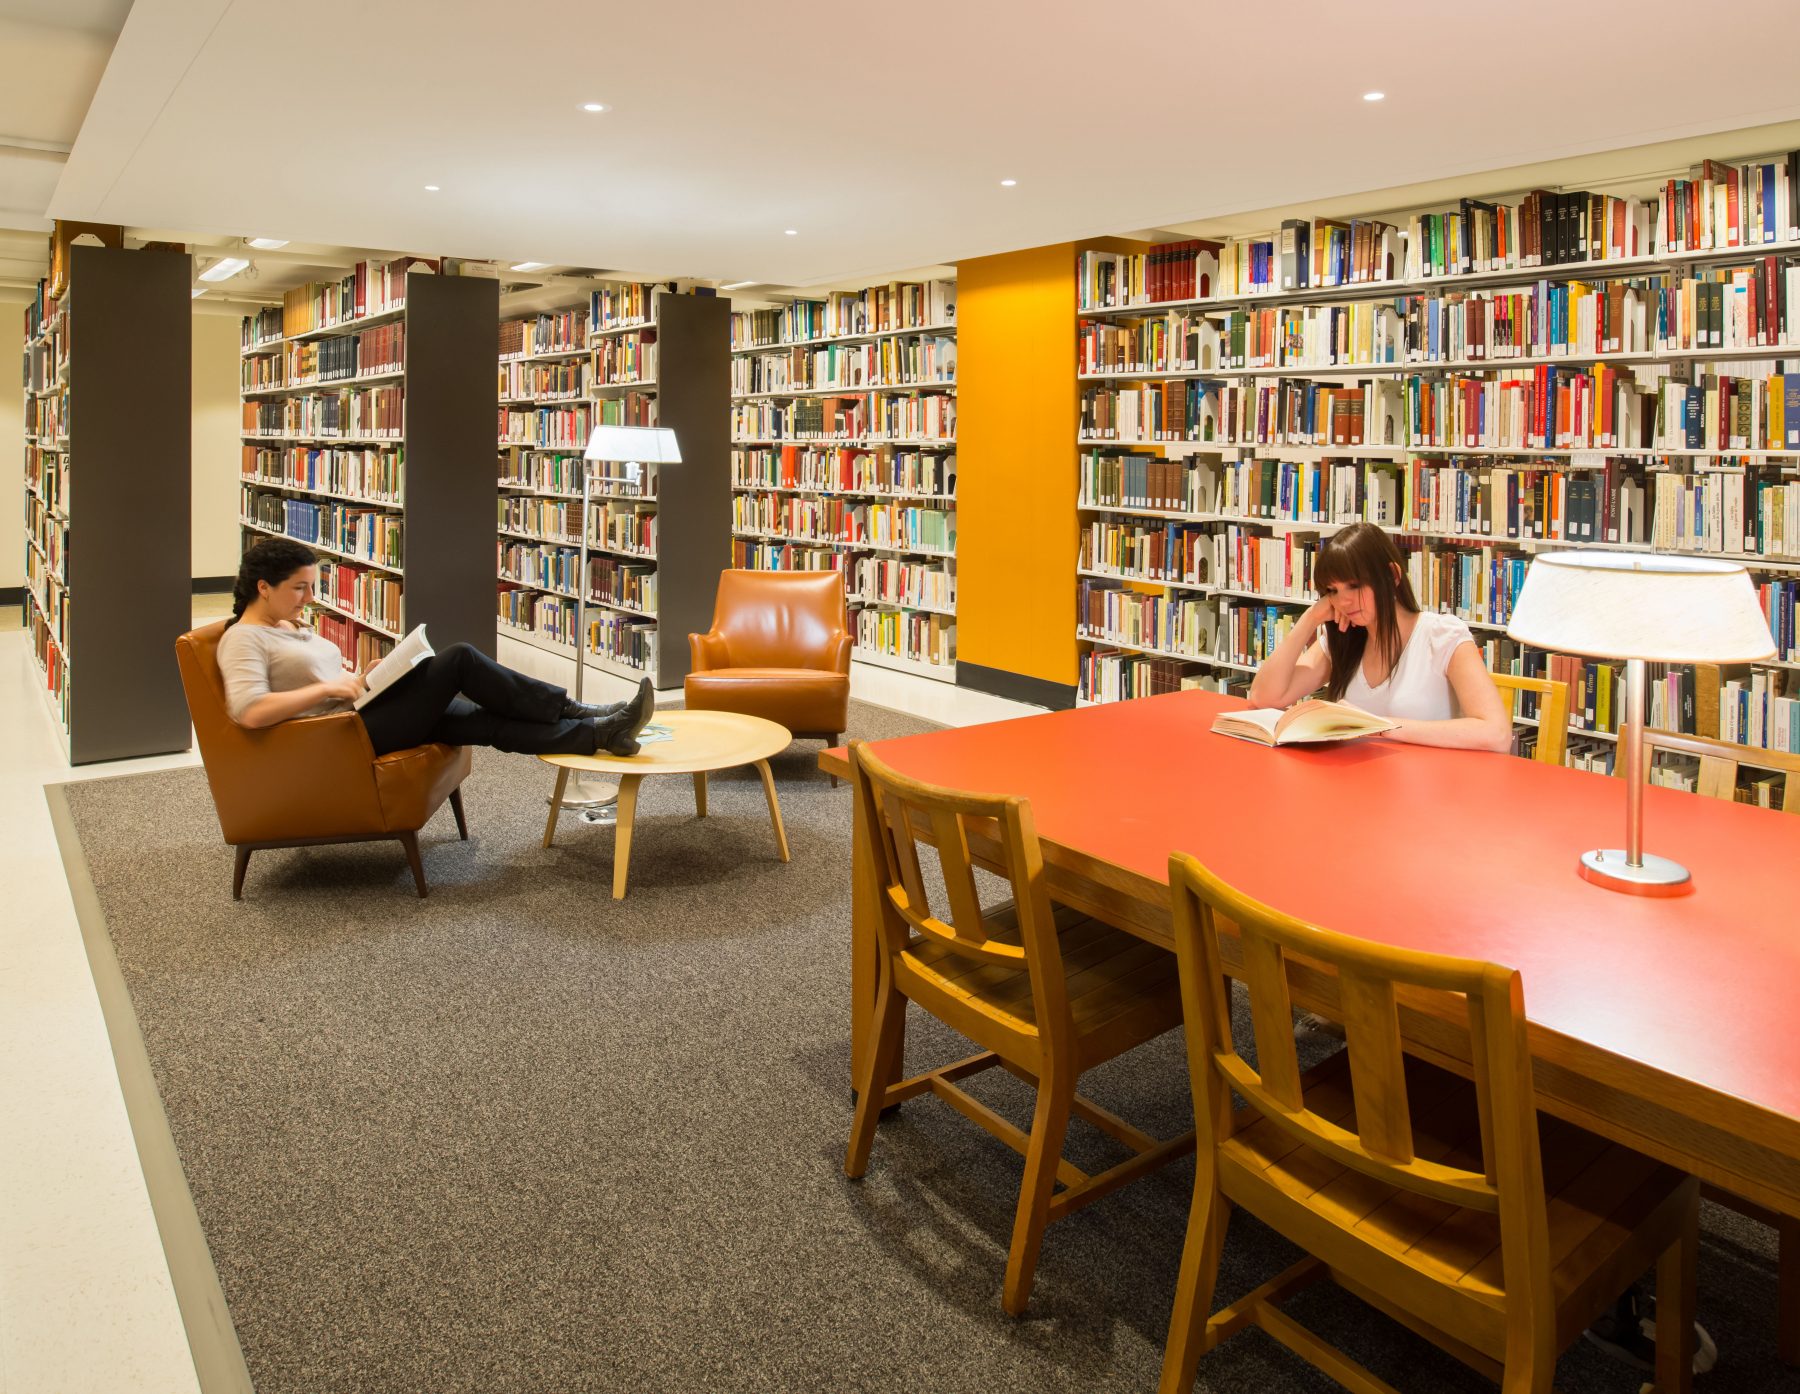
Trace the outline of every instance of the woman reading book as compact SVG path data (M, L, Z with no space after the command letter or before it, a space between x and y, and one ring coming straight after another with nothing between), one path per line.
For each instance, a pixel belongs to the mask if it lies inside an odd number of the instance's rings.
M1342 701L1397 723L1386 738L1422 745L1496 751L1510 750L1513 732L1507 710L1465 622L1452 615L1420 611L1395 543L1377 525L1356 522L1326 539L1314 558L1313 583L1320 596L1264 662L1252 682L1249 698L1255 708L1287 708L1323 688L1329 701Z
M504 667L468 644L457 643L431 656L369 701L360 713L377 756L429 742L489 746L502 751L537 754L636 754L636 736L653 711L653 690L647 677L632 700L598 707L576 702L561 688ZM318 582L316 558L301 542L267 537L245 552L235 584L233 614L216 650L230 715L242 727L258 729L291 719L351 710L366 688L364 675L345 671L340 649L299 622Z

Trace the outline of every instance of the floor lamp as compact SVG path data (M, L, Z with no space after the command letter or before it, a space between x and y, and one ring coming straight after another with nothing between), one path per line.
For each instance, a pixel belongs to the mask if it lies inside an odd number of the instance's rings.
M573 696L577 702L583 699L588 637L587 611L592 585L590 576L591 504L596 485L596 464L606 467L598 474L604 496L646 497L647 467L680 463L681 457L674 430L668 428L603 425L594 427L583 456L580 536L576 593L576 672ZM561 807L577 812L583 822L613 823L619 787L613 782L580 777L570 782Z
M1708 558L1620 552L1550 553L1532 560L1506 630L1513 640L1554 652L1626 660L1626 692L1617 759L1623 762L1626 803L1625 847L1589 850L1580 857L1579 872L1585 879L1615 891L1648 896L1679 895L1692 889L1690 874L1678 861L1644 852L1642 836L1646 663L1742 663L1774 657L1775 647L1753 583L1743 565Z

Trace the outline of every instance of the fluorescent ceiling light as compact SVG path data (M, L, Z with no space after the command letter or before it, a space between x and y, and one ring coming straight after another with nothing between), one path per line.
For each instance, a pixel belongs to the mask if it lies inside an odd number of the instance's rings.
M790 228L785 230L785 235L790 236L798 236L798 230Z
M583 104L582 109L584 112L597 114L606 112L610 109L606 104L597 102L589 102Z
M537 261L526 261L510 265L510 269L516 272L528 272L542 270L551 264Z
M1016 187L1018 180L1009 178L1000 180L1001 187Z
M1380 91L1372 91L1364 94L1362 99L1366 102L1378 102L1385 99L1385 93Z
M441 187L434 184L428 184L423 186L425 191L432 192L439 192Z
M756 282L749 280L742 281L721 285L719 288L723 290L731 290L746 287Z
M249 263L245 258L225 257L216 261L206 270L200 273L199 279L211 282L224 281L236 275L248 267Z
M287 246L289 241L282 239L259 238L251 238L246 240L248 246L263 250L274 250Z

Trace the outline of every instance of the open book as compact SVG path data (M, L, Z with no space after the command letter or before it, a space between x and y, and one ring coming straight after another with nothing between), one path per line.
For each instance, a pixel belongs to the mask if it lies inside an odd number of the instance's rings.
M1222 714L1213 722L1212 731L1236 738L1272 746L1353 739L1395 729L1396 723L1344 703L1310 699L1287 709L1258 709Z
M427 640L425 627L422 623L409 632L366 676L367 690L354 701L354 709L359 710L408 674L418 664L434 656L434 651Z

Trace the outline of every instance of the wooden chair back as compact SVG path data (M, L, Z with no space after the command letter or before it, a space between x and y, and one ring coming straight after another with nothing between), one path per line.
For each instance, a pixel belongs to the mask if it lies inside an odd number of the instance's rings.
M1564 763L1568 738L1569 690L1566 683L1556 680L1495 672L1491 674L1497 688L1506 696L1513 716L1518 717L1518 694L1531 693L1538 696L1538 737L1533 758L1537 761L1559 765Z
M1235 1090L1260 1115L1321 1158L1418 1196L1499 1215L1506 1289L1549 1303L1549 1259L1544 1191L1520 975L1499 965L1377 945L1307 924L1233 890L1192 856L1176 852L1169 861L1175 929L1200 1150L1217 1149L1234 1133L1230 1091ZM1481 1171L1469 1170L1415 1155L1396 1001L1400 987L1445 994L1466 1008L1480 1127ZM1297 1057L1288 965L1294 958L1335 971L1355 1108L1348 1127L1310 1110ZM1237 927L1258 1063L1252 1068L1234 1045L1218 926L1221 918Z
M1028 802L1022 798L968 793L911 779L883 763L863 741L851 741L849 749L854 790L873 838L872 858L881 904L879 934L883 954L897 956L918 938L941 946L965 961L1028 970L1040 1032L1068 1019L1067 995L1055 922L1045 883L1041 851ZM972 832L988 847L999 846L997 872L1010 883L1017 934L1002 934L980 902L970 844ZM942 877L945 903L940 909L932 906L920 847L932 848Z
M1696 756L1700 764L1695 792L1705 796L1735 800L1739 771L1744 767L1784 774L1780 810L1792 814L1800 814L1800 753L1761 749L1719 739L1649 728L1644 731L1644 776L1647 780L1657 751ZM1615 773L1624 774L1624 760L1615 761Z

